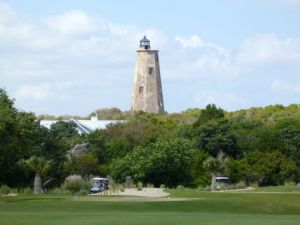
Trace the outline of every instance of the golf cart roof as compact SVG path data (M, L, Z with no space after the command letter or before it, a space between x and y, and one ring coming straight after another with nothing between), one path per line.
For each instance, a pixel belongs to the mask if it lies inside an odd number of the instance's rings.
M229 180L229 178L227 177L218 176L216 177L215 178L215 179L222 180Z
M109 179L99 177L95 177L91 179L98 181L96 180L107 180Z

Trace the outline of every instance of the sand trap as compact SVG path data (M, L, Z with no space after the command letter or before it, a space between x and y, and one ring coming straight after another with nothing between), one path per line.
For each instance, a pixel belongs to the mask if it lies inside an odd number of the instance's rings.
M134 188L130 189L126 189L122 192L117 193L117 195L126 196L132 196L149 197L165 197L169 195L170 194L166 192L165 193L163 189L159 188L143 188L142 190L138 190Z
M119 191L116 193L109 192L108 195L121 196L129 196L146 197L155 197L153 198L162 197L166 197L170 194L161 189L162 188L144 188L141 190L137 190L136 188L132 188L130 189L126 189L123 191ZM94 195L101 195L104 193L98 193L96 194L91 194Z
M2 196L9 197L14 197L19 195L15 193L10 193Z

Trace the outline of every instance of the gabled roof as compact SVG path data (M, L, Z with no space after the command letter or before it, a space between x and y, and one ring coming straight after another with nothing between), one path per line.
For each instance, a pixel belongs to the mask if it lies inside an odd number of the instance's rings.
M106 129L106 127L110 124L115 124L120 123L125 121L121 120L80 120L70 119L68 120L62 120L65 122L73 122L76 124L76 128L79 134L88 134L98 129ZM59 120L41 120L40 123L43 126L49 129L50 129L52 124L59 122Z

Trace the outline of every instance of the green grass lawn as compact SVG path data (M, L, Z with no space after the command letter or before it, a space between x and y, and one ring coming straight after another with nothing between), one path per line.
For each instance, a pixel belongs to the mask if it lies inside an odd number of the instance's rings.
M37 196L0 197L0 225L76 225L80 224L85 225L103 224L142 225L168 224L173 225L187 224L191 225L195 224L212 225L231 225L235 224L244 225L262 225L266 224L275 225L296 225L300 224L300 189L296 188L289 192L286 188L278 189L258 189L259 192L239 193L218 193L202 192L195 190L168 190L171 194L170 198L159 199L131 197L107 197L101 196L93 197L85 196L81 197L67 196L49 196L47 195Z

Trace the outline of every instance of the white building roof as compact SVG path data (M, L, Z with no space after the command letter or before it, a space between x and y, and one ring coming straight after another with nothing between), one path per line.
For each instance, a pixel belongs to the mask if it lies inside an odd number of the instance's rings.
M63 120L61 121L68 122L73 122L76 124L76 128L79 134L88 134L98 129L106 129L106 127L110 124L114 124L122 122L125 122L121 120L96 120L93 118L90 120L74 120L76 119ZM49 129L50 129L52 124L59 122L59 120L41 120L40 123L43 126Z

